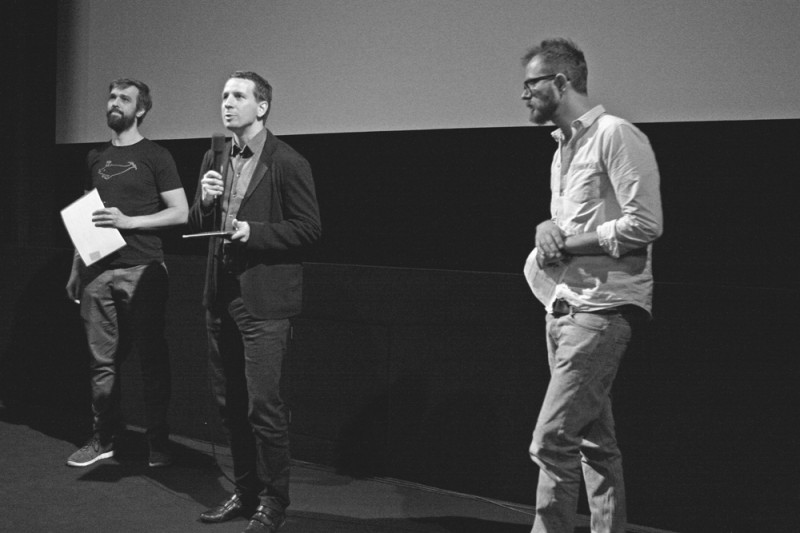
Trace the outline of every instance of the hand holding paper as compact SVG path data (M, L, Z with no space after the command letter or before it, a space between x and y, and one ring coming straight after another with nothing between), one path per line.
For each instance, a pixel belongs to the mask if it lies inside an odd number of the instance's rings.
M88 266L109 255L126 245L125 241L118 230L112 227L97 227L93 221L93 212L105 209L97 189L93 190L60 211L62 219L74 245L84 263Z
M92 213L92 221L97 227L106 228L129 229L133 229L134 227L131 217L126 216L117 207L112 207L108 208L103 208Z

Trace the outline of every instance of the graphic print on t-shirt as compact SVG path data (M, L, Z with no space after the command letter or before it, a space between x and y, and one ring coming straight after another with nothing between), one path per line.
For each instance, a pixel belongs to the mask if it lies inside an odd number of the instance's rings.
M115 176L122 174L131 170L138 170L138 168L133 161L129 161L125 164L114 164L111 160L107 160L104 166L98 169L98 173L103 179L108 180Z

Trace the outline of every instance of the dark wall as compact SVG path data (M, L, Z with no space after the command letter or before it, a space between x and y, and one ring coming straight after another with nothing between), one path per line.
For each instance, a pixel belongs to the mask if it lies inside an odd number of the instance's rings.
M451 130L302 135L283 137L308 158L314 171L324 228L322 242L309 258L313 262L512 273L519 272L533 244L534 225L549 216L549 165L555 145L550 136L551 128L524 127ZM797 277L785 275L784 249L800 219L794 198L800 190L794 168L793 136L800 126L800 119L703 123L655 123L639 125L652 141L660 167L666 231L655 247L655 270L659 281L723 285L798 287ZM64 206L80 194L83 159L91 145L60 145L56 147L59 174L52 176L58 206ZM188 195L194 195L200 160L210 141L206 139L161 141L175 156ZM179 255L203 254L203 243L182 241L177 230L168 243L168 250ZM49 215L60 246L70 245L55 213Z
M53 155L56 79L56 2L52 0L8 0L3 3L0 21L0 64L3 74L0 78L0 111L2 118L0 133L0 154L3 164L2 181L5 200L0 210L0 227L4 228L4 241L16 243L36 243L52 244L53 220L50 214L57 209L56 197L52 193Z

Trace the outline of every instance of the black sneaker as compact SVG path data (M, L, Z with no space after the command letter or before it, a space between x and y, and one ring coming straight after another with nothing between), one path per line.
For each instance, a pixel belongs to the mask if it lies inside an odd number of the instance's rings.
M114 455L113 441L109 440L104 443L101 439L99 435L95 434L85 445L73 453L67 460L67 465L75 467L85 467L101 460L113 457Z
M173 462L172 456L169 450L170 444L168 438L158 438L148 440L149 448L149 458L148 465L151 467L165 467L171 465Z

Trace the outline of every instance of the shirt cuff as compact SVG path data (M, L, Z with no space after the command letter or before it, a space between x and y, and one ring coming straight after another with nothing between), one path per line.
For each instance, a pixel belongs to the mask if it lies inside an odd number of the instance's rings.
M616 233L616 221L612 220L604 223L598 226L596 231L598 238L599 245L612 257L616 258L620 258L619 242Z

